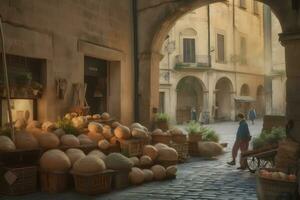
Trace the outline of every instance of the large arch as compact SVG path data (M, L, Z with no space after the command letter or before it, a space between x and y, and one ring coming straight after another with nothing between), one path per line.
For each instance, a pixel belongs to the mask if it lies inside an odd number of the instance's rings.
M183 123L191 120L191 110L195 108L196 110L197 115L197 119L199 118L199 114L202 109L203 109L204 103L204 92L205 88L203 82L199 79L193 76L185 76L184 78L180 79L176 87L177 96L176 115L176 120L178 124L182 124Z
M233 96L232 98L233 90L233 85L231 81L226 77L222 77L216 82L215 89L215 102L214 109L212 114L214 118L214 120L220 121L220 120L224 121L225 120L230 120L232 115L232 106Z
M220 2L228 2L224 0L202 0L180 1L174 1L158 0L154 1L140 0L138 7L138 14L139 18L138 22L139 38L139 72L140 76L139 89L139 104L140 122L150 125L151 120L158 105L159 71L159 63L162 57L160 51L162 45L165 37L178 18L190 11L200 7L211 3ZM282 27L283 34L280 34L280 42L285 46L287 73L287 120L293 120L295 125L293 130L291 130L291 134L300 142L300 134L298 134L300 127L300 111L294 109L300 103L300 99L296 98L294 94L300 89L299 76L300 78L300 70L295 66L298 66L300 55L300 36L299 32L300 28L299 20L300 16L299 7L291 1L273 0L257 0L268 5L269 5L273 12L277 17Z
M245 83L245 84L242 85L240 91L240 96L250 96L250 89L249 85Z
M265 91L263 86L261 85L260 84L257 88L256 95L256 107L255 105L257 114L258 117L263 117L265 113L265 104L266 106L265 99Z

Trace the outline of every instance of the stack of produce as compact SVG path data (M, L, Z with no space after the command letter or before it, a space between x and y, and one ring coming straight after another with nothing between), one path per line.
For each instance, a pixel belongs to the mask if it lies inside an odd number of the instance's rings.
M297 163L300 157L300 147L299 143L296 142L291 139L285 139L279 143L279 146L277 154L275 160L275 164L276 168L277 168L284 171L295 171L297 168Z
M172 137L169 131L164 132L160 129L156 129L152 132L151 137L152 135L152 144L162 143L168 145L171 143L172 139Z
M252 140L252 145L254 150L277 147L279 142L285 139L286 137L286 133L284 128L276 128L274 127L270 130L272 131L262 131L262 133L257 137Z

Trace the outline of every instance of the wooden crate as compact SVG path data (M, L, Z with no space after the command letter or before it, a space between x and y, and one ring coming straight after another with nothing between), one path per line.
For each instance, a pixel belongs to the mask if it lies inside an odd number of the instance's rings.
M113 176L113 180L112 184L114 189L121 189L129 187L130 184L129 179L129 175L130 171L128 170L125 170L121 171L116 171L114 175Z
M35 166L14 167L2 166L1 171L8 175L11 174L11 175L16 177L16 180L10 184L7 181L3 176L2 180L0 182L0 193L6 195L22 195L36 192L37 188L37 167Z
M72 173L74 178L75 186L76 191L80 193L89 195L93 195L110 192L112 188L112 181L115 171L111 170L106 170L106 171L98 173L91 173L87 174L83 173L77 173L73 171L70 173Z
M41 190L45 192L54 193L64 192L68 187L69 185L70 178L68 173L66 172L47 172L40 170L40 182Z
M179 144L175 143L172 143L171 142L170 147L174 148L177 152L178 154L178 158L179 162L183 162L187 160L189 156L189 147L188 143Z
M120 149L122 154L127 157L141 156L143 152L144 144L143 140L139 139L122 140L120 139L119 138L118 142L120 145Z

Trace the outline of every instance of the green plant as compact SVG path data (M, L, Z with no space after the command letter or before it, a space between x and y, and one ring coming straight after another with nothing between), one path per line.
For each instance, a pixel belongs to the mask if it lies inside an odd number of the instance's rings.
M74 126L71 120L65 119L62 119L58 120L56 124L58 128L60 128L64 130L65 134L78 135L79 133L78 129L74 127Z
M219 141L219 135L213 130L209 128L205 128L207 129L202 133L202 137L203 141L207 141L214 142L218 143Z
M157 113L155 117L155 121L158 122L168 122L169 120L169 116L165 113Z
M42 90L43 89L43 85L35 81L33 81L31 85L32 88L36 90Z
M258 149L268 145L270 145L279 144L277 143L285 138L286 138L286 132L284 128L280 128L274 127L270 130L272 131L262 131L262 132L259 136L254 138L252 142L253 148L254 149Z
M32 80L32 75L29 73L24 73L26 74L21 74L17 76L16 77L16 83L21 86L25 85L31 82Z
M195 121L190 121L187 125L186 129L189 134L201 134L201 127L199 123Z

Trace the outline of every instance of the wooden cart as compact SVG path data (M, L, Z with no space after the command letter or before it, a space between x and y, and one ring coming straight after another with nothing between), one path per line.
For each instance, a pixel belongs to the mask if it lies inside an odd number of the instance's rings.
M242 160L243 158L246 162L247 167L251 173L255 173L256 171L257 170L261 168L273 168L275 165L275 157L277 153L278 150L278 146L276 145L274 146L268 147L256 150L252 150L242 153Z

